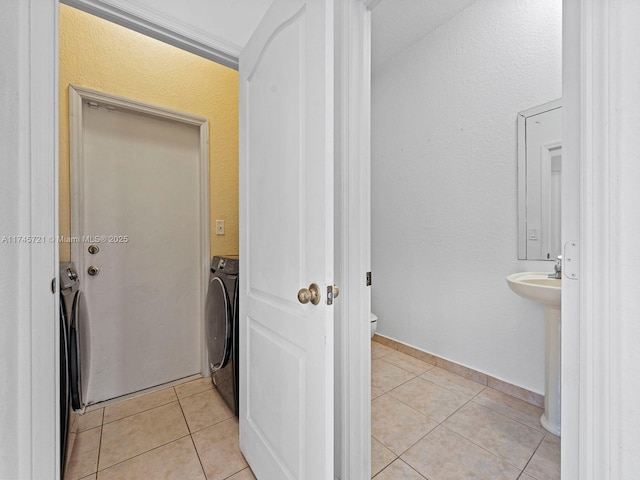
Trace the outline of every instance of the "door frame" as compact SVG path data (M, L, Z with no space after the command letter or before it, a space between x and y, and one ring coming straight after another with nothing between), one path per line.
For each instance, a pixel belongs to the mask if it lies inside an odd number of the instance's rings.
M594 198L594 180L607 168L618 171L624 160L616 155L605 155L609 162L598 161L593 146L587 143L597 126L598 145L619 145L618 125L603 129L600 106L624 108L618 97L609 97L610 85L601 79L622 78L626 67L615 61L614 49L633 34L626 30L621 33L616 30L616 22L609 24L622 0L593 3L589 0L564 0L563 37L563 96L565 103L565 140L567 172L575 176L563 185L563 238L575 238L583 248L579 258L583 268L580 279L563 290L563 409L562 466L564 479L588 478L613 479L622 461L618 452L620 425L619 412L609 413L608 405L618 405L625 393L616 361L609 356L620 339L601 334L602 322L597 321L602 313L615 314L613 307L623 294L600 290L599 267L604 268L614 285L619 285L623 276L615 267L619 263L601 254L611 238L615 249L619 242L613 234L633 218L610 214L605 200L616 191L615 177L605 170L605 180L597 184ZM57 182L58 162L58 91L58 9L57 0L10 0L20 8L19 28L18 58L25 59L16 73L23 81L24 89L19 91L16 103L23 117L25 135L14 140L22 153L20 158L29 186L17 195L18 208L31 233L51 232L57 234L58 212ZM31 249L21 257L21 269L13 275L24 287L17 302L23 315L19 348L19 398L17 414L18 449L16 461L21 478L48 478L59 463L55 453L58 446L55 406L58 399L56 350L57 328L57 305L50 289L52 272L57 279L57 248ZM346 372L356 378L359 372L352 368ZM362 0L368 7L378 2ZM358 245L350 245L357 256ZM364 194L347 190L350 195ZM348 343L358 349L356 341Z
M367 272L371 272L370 167L371 10L382 0L340 1L336 4L335 94L337 98L334 123L335 127L335 237L334 241L335 257L334 274L336 283L344 293L334 302L336 369L335 374L334 463L335 477L342 480L354 480L371 477L371 386L370 337L371 287L366 284Z
M82 101L91 101L138 113L198 127L199 131L199 238L201 263L200 268L199 293L199 332L201 340L200 345L200 372L203 377L209 376L205 335L205 302L209 279L210 263L209 161L209 122L206 118L111 94L74 85L69 85L70 166L71 218L71 237L79 238L84 231L83 216L84 200L83 167L83 147L84 135ZM84 246L81 242L71 242L71 260L75 262L82 280L84 276L83 250Z
M562 207L563 253L565 274L562 290L562 479L613 480L631 478L638 471L637 445L631 445L624 429L635 428L640 415L631 409L624 399L635 399L639 391L638 382L631 382L634 360L625 348L625 334L629 335L637 323L637 282L629 274L637 274L639 263L632 236L622 239L622 232L638 235L628 226L637 224L637 176L621 174L633 172L638 145L636 113L632 106L638 103L637 90L629 86L640 77L632 46L637 43L640 35L632 22L637 17L638 5L624 0L563 0L563 142ZM578 261L572 268L577 280L567 276L567 255Z
M10 0L9 10L18 14L7 21L14 22L15 29L9 32L8 48L17 50L17 63L4 66L9 81L21 85L8 95L3 94L13 115L12 122L19 125L9 151L18 152L20 157L2 160L16 165L8 170L16 173L17 190L4 198L19 214L20 235L44 236L44 241L18 250L17 271L4 272L16 287L16 298L11 298L17 317L8 320L17 325L8 332L15 332L16 358L8 359L8 366L0 371L4 381L15 389L15 403L8 406L12 420L8 434L0 442L0 448L9 450L0 455L0 470L15 478L50 478L52 470L59 472L60 465L59 450L59 308L57 295L59 272L58 246L55 242L58 232L58 7L57 0Z

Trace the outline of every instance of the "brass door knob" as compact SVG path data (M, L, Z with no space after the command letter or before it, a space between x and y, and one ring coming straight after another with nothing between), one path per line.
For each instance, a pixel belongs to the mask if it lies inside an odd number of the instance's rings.
M314 305L317 305L320 301L321 296L320 289L318 285L313 283L307 288L303 288L298 291L298 299L301 304L306 304L310 302Z

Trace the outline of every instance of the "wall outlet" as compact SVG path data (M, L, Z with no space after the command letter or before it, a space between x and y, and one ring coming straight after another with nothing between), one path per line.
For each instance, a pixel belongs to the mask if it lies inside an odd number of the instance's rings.
M224 220L216 220L216 235L224 235L225 233L225 231Z

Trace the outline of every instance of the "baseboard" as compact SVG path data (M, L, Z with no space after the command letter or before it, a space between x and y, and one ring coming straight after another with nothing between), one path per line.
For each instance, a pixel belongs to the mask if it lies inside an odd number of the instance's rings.
M373 338L376 342L414 357L418 359L476 382L489 387L538 407L544 408L544 395L534 392L528 390L467 367L445 359L379 334L375 334Z

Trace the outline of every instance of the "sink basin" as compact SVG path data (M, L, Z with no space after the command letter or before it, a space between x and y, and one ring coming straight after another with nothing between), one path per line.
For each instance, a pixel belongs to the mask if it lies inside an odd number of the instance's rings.
M512 290L520 296L544 304L545 328L545 389L544 412L540 420L543 427L555 435L560 436L561 403L560 366L561 311L561 291L562 279L548 278L549 272L522 272L507 276L507 283Z
M523 272L514 274L507 276L507 282L510 288L518 295L528 299L533 300L548 306L557 307L561 307L561 279L548 278L548 272Z

